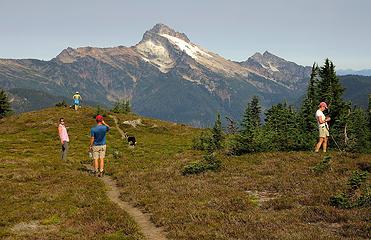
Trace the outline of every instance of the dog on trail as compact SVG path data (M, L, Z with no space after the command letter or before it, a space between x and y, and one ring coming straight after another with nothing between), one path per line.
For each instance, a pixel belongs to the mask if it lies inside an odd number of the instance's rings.
M135 136L128 136L128 135L126 132L124 135L125 140L126 138L129 145L130 146L135 146L137 142L136 143L136 139Z

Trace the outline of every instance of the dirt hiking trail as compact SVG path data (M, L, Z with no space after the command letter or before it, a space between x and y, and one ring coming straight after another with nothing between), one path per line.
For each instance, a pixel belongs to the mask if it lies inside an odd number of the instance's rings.
M117 204L118 206L129 214L139 226L140 230L143 234L148 240L165 240L167 239L162 229L155 226L150 220L150 215L142 212L137 208L133 207L130 203L124 201L119 198L120 194L120 191L115 182L110 176L104 175L106 176L100 177L108 189L107 195L111 201ZM116 129L120 132L123 139L124 137L124 133L119 127L117 117L110 115L110 117L114 120ZM84 164L85 168L92 171L94 170L92 166L88 164Z

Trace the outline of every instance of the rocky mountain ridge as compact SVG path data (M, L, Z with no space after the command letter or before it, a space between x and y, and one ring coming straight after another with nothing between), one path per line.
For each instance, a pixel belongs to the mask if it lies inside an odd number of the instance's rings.
M144 115L162 119L189 123L199 126L213 121L217 111L238 119L246 104L253 95L258 95L264 108L285 99L293 101L298 97L310 74L310 69L285 60L267 52L261 54L257 53L246 61L241 63L230 61L191 42L184 33L180 33L163 24L157 24L151 29L145 32L141 41L133 47L126 47L122 46L107 48L84 47L75 49L67 48L50 61L44 61L29 59L14 60L8 59L0 59L0 87L7 89L18 88L42 91L52 95L69 97L76 90L82 92L84 99L108 105L119 99L129 99L132 103L134 111ZM297 94L291 94L294 89Z

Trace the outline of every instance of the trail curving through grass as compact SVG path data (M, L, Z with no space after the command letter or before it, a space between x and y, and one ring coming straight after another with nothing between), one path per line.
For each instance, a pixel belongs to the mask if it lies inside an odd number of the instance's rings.
M104 183L108 189L107 195L111 201L115 203L122 209L128 213L134 220L138 225L143 234L147 239L152 240L165 240L167 239L162 229L157 227L151 222L149 214L146 214L140 211L140 209L133 207L131 204L120 199L120 191L115 182L110 176L105 175L101 178ZM117 118L112 115L108 115L113 119L115 123L115 127L121 134L122 138L124 138L124 133L119 127ZM83 165L89 170L93 170L92 166L88 164Z

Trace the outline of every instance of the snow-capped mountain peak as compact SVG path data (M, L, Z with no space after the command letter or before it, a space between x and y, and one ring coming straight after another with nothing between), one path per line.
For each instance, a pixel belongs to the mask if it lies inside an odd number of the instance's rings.
M157 24L150 30L146 32L149 32L160 35L165 34L170 36L175 37L184 41L188 43L190 42L190 41L187 36L183 33L177 32L171 28L164 24L158 23L160 24Z
M239 64L229 60L224 59L224 58L201 47L191 42L185 34L177 32L163 24L156 24L151 30L146 31L141 42L135 46L136 50L141 54L144 61L149 62L158 68L161 72L167 72L176 66L178 59L182 57L185 54L201 65L213 72L221 73L228 76L233 76L237 74L243 75L250 72Z

